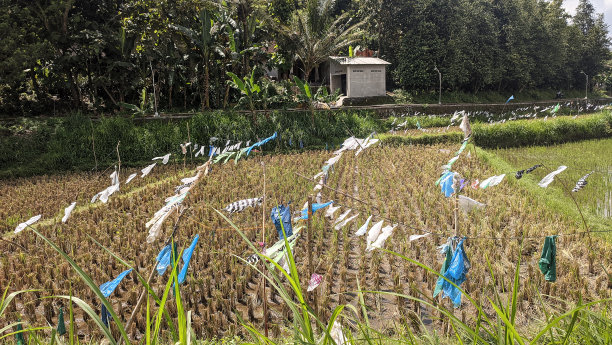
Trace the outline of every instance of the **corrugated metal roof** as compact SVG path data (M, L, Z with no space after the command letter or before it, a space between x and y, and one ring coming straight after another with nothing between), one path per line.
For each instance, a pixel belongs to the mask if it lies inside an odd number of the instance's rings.
M352 57L330 56L330 58L341 65L390 65L390 63L378 58L372 57Z

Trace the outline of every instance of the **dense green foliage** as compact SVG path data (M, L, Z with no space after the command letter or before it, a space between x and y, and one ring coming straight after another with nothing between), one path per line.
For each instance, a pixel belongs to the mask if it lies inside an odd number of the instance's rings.
M179 144L188 141L189 136L194 144L208 145L211 137L219 138L215 145L225 145L225 140L248 141L254 142L278 132L281 139L269 144L265 151L278 151L300 148L300 140L304 147L330 148L339 144L351 133L362 137L384 128L384 122L373 118L371 113L351 112L317 112L314 117L315 125L311 126L311 117L303 112L273 112L266 116L259 116L254 124L251 116L224 111L201 113L187 120L149 121L143 123L125 117L108 117L92 123L87 116L76 114L65 118L44 120L40 122L26 121L23 127L15 126L12 131L19 134L0 137L0 165L3 170L0 175L4 177L39 174L70 169L92 169L97 159L99 169L117 161L116 148L119 141L122 165L144 165L143 160L168 153L173 153L173 161L183 160Z
M603 71L603 63L608 55L607 29L602 17L595 14L593 6L586 0L581 0L577 9L577 14L572 18L564 11L561 1L444 0L440 1L420 0L414 1L384 0L375 2L380 6L376 12L376 20L372 21L373 27L378 27L379 33L375 40L381 52L394 66L392 73L395 82L404 89L435 89L438 85L437 65L443 76L443 88L450 90L468 90L474 92L485 90L522 90L528 88L554 88L567 89L584 84L585 78L581 71L592 77Z
M574 18L563 9L561 0L414 0L364 0L354 1L314 0L292 1L283 0L181 1L114 0L91 2L67 0L35 1L0 0L3 10L0 14L0 32L3 44L0 48L0 117L11 117L36 114L52 115L70 110L112 112L123 109L143 113L180 110L225 109L239 105L240 92L230 86L227 71L244 78L257 67L256 84L265 86L254 103L258 109L287 106L294 99L292 75L326 84L325 66L319 64L333 54L347 54L351 45L358 51L366 49L378 51L378 56L391 62L388 78L389 89L399 88L416 93L437 90L437 66L442 73L444 91L479 93L485 91L512 93L530 89L583 89L587 73L590 86L609 83L604 63L609 58L607 28L588 0L581 0ZM269 69L278 69L280 82L271 83L261 76Z
M546 120L524 120L510 121L505 123L492 125L484 124L477 124L473 126L473 130L474 142L479 146L489 148L500 148L515 147L537 145L550 145L582 140L591 139L604 138L612 136L612 115L608 112L604 114L575 119L564 117Z
M418 121L422 128L445 127L450 124L449 118L428 116L382 119L376 118L374 113L365 111L329 112L314 112L314 127L309 113L300 112L273 111L267 116L257 116L255 124L251 115L222 111L211 113L200 113L187 120L166 120L142 121L121 117L107 117L95 122L80 113L68 117L36 121L26 120L3 131L8 135L0 136L0 177L13 177L47 173L57 171L91 169L98 163L98 168L103 168L116 161L116 146L119 141L122 165L143 166L147 158L173 152L173 162L182 162L179 143L187 142L189 137L193 143L208 145L211 137L221 138L216 144L223 146L225 140L252 142L277 132L281 137L265 150L278 152L299 149L331 149L338 146L348 136L364 137L373 132L384 133L393 128L393 124L406 121L406 129L416 129ZM565 116L543 120L517 120L493 125L477 122L473 124L473 138L476 145L486 148L498 148L556 144L589 139L612 137L612 114L606 113L574 119ZM427 145L462 141L463 134L455 130L438 132L426 129L422 133L405 135L402 129L394 134L378 134L384 144L393 146L418 144Z

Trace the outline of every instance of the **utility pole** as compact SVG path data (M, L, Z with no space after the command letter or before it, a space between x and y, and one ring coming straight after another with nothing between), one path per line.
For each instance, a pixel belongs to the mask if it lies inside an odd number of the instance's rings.
M441 104L441 100L442 84L442 77L441 73L437 67L438 66L434 65L434 70L437 71L437 72L439 76L439 97L438 104Z

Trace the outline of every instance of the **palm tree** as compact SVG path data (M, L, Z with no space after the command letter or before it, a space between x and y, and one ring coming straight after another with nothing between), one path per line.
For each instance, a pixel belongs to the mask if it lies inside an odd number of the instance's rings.
M296 58L300 60L304 67L304 79L307 81L311 71L318 65L323 62L331 55L338 53L338 51L358 41L362 34L361 26L365 23L362 21L352 25L350 15L346 12L334 19L332 13L334 0L308 0L307 6L295 12L291 21L290 34L296 46L295 52Z

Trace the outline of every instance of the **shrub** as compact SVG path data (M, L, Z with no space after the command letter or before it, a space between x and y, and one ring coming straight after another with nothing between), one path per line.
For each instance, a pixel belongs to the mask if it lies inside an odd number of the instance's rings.
M140 164L146 160L169 152L180 153L179 144L190 140L201 145L208 145L210 137L253 142L278 132L281 139L277 141L275 149L297 148L301 140L304 146L315 147L335 146L343 142L349 135L366 136L372 132L385 130L385 123L372 117L372 113L363 111L316 112L313 127L308 113L276 110L258 116L253 120L250 114L222 111L195 114L191 119L140 121L131 118L119 117L104 117L92 123L87 116L77 113L65 118L45 120L26 133L0 137L0 177L14 177L62 171L70 169L77 170L92 169L98 162L98 167L104 167L116 161L116 145L120 142L121 163L127 166ZM92 143L92 133L95 144L95 158ZM224 139L216 145L225 145ZM287 144L291 138L292 146Z
M487 124L476 124L473 126L474 142L479 146L486 148L503 148L533 145L549 145L581 140L603 138L608 137L612 135L612 114L608 113L604 114L575 119L567 118L557 118L544 121L520 120L491 125Z

